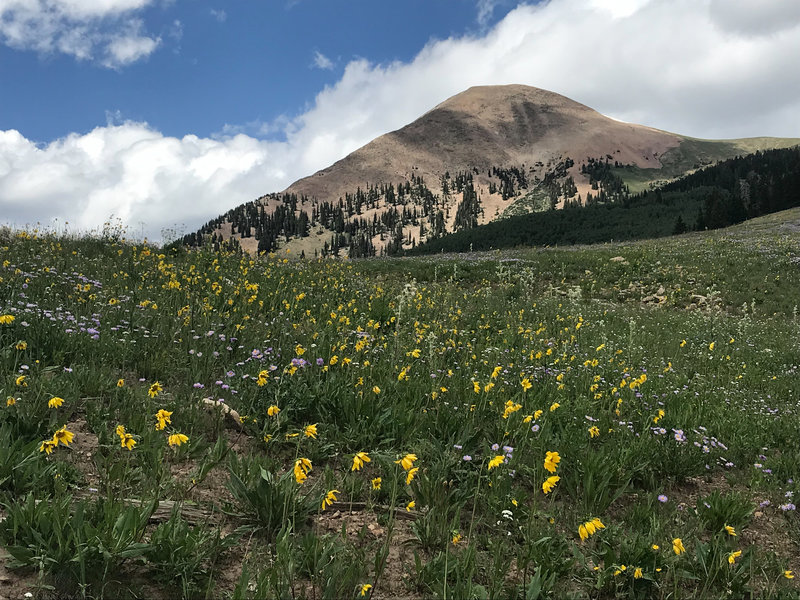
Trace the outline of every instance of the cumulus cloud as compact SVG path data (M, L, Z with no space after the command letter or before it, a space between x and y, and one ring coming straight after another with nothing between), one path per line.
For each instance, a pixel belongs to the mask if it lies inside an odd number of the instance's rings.
M133 16L156 0L31 0L2 0L0 4L0 42L14 49L34 51L41 54L63 53L79 60L95 60L104 67L119 68L148 56L160 45L160 38L150 36L144 30L142 21Z
M332 70L335 64L326 56L317 50L314 54L312 66L324 70Z
M227 19L227 12L223 9L210 9L210 15L220 23L224 23Z
M5 219L18 223L46 221L54 215L85 227L97 226L113 214L134 226L141 221L151 237L163 227L182 222L189 230L234 206L269 192L282 190L293 181L325 167L379 135L405 125L446 98L473 85L520 83L557 91L613 117L697 137L719 138L764 135L800 138L800 73L795 64L800 52L800 20L762 17L757 26L745 11L720 16L718 0L553 0L543 4L519 6L483 35L468 35L429 42L412 61L376 64L364 59L352 60L338 81L320 92L309 110L293 118L228 126L214 139L166 137L145 124L111 122L84 135L75 134L40 147L13 130L0 133L0 195ZM282 127L282 141L268 141L255 137ZM730 0L758 11L762 1ZM787 16L794 15L787 0Z

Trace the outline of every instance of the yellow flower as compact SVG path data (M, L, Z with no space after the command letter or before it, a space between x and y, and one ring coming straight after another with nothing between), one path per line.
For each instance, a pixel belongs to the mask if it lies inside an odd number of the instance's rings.
M711 342L708 347L710 351L713 351L715 346L715 342Z
M119 389L120 388L124 386L124 379L120 378L117 382L116 385Z
M116 427L115 432L120 438L124 438L126 431L124 426L120 424Z
M328 492L322 501L321 510L324 511L327 507L332 505L337 499L335 494L340 493L340 491L335 489Z
M366 595L373 586L372 585L367 583L368 584L362 584L360 592L360 596L366 596Z
M394 461L396 464L400 464L403 469L407 471L411 469L413 466L414 461L418 460L417 455L411 453L407 454L401 459Z
M376 395L381 393L381 388L377 385L372 388L373 393L376 394Z
M306 458L300 458L295 461L295 464L293 470L297 483L301 484L307 479L307 475L312 469L312 464L310 460Z
M544 493L547 494L551 492L555 487L558 481L560 481L560 477L556 475L548 478L543 482L542 487Z
M523 390L523 392L526 392L533 386L528 378L524 378L521 382L521 386Z
M53 397L48 401L48 406L51 408L58 408L63 404L64 400L63 398L57 397Z
M415 500L414 502L413 500L409 502L406 507L406 510L410 512L410 511L416 507Z
M0 315L0 324L6 325L7 324L11 324L15 320L15 316L13 315L6 314L4 315Z
M27 387L27 383L26 380L27 376L25 375L21 375L16 378L15 382L16 386Z
M549 409L551 413L560 407L560 404L557 402L555 402L551 404L550 408Z
M171 434L168 439L169 446L179 446L184 443L188 441L188 436L180 433L175 434Z
M543 413L543 410L539 409L534 412L533 418L535 419L539 419Z
M52 440L46 440L41 443L39 450L40 452L44 452L48 455L51 454L58 444Z
M685 548L682 542L681 538L675 538L672 542L673 546L673 550L676 555L680 555L680 554L685 552Z
M726 524L723 529L731 536L736 536L735 528L731 526Z
M414 467L407 471L406 480L406 484L409 485L416 475L419 469L418 467Z
M27 349L27 342L23 340L18 342L17 342L14 349L22 351Z
M68 446L73 440L74 434L66 429L66 426L64 426L55 432L53 438L54 445L58 445L58 443Z
M358 471L363 467L365 463L371 462L370 458L366 452L358 452L353 458L353 463L350 471Z
M488 470L491 470L497 467L502 464L503 464L505 457L504 455L497 455L489 461L488 466Z
M683 348L686 344L687 343L685 339L683 339L680 343L680 347Z
M473 385L474 393L478 394L481 391L481 387L478 381L473 381Z
M150 398L154 398L158 396L159 392L163 390L163 388L160 383L156 381L149 387L148 394Z
M734 551L729 554L727 558L729 564L732 565L735 563L736 558L740 557L742 553L742 551Z
M452 545L456 545L461 541L462 537L458 532L454 532L452 538Z
M634 573L634 578L637 579L642 578L643 576L642 568L640 567L636 567Z
M171 423L171 419L172 411L167 411L164 409L159 409L155 416L158 422L156 425L156 430L161 430L165 429L166 425Z
M660 546L656 544L654 544L650 547L654 550L657 551L660 549Z
M545 458L544 463L544 468L551 473L555 473L559 462L560 462L561 458L558 452L554 452L548 451Z
M9 407L15 405L17 401L17 399L11 396L7 397L7 407Z
M380 490L381 488L382 478L378 477L371 480L372 489L375 490Z
M135 440L133 435L129 433L124 433L120 438L121 447L126 448L130 451L134 448L137 443Z
M787 579L792 579L795 577L792 571L790 570L786 570L783 572L783 576Z
M310 437L316 440L317 434L317 424L310 424L305 427L303 432L306 437Z
M598 427L597 426L593 426L588 429L591 438L597 437L600 435L600 431Z
M281 409L276 405L272 405L268 408L267 412L268 416L272 417L277 416Z
M578 530L579 536L581 541L582 541L586 540L589 536L590 534L587 529L585 524L580 524Z

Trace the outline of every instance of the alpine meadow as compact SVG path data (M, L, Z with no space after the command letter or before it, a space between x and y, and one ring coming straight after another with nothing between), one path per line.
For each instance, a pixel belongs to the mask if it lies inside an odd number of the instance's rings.
M798 526L798 370L799 208L722 229L651 241L395 259L301 260L286 252L254 257L235 251L164 249L127 241L113 227L94 237L64 237L35 231L3 232L0 334L5 402L0 417L0 487L4 506L0 534L16 588L40 597L257 598L425 597L462 598L627 597L631 598L796 597Z

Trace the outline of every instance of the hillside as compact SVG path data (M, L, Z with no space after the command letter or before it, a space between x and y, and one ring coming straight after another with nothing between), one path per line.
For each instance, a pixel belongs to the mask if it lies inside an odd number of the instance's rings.
M611 202L714 162L759 149L795 145L799 140L768 138L712 141L690 138L643 126L615 121L584 105L556 93L521 85L474 87L448 99L403 128L380 137L323 170L294 183L281 193L269 194L218 217L183 240L190 245L234 239L248 252L287 249L294 252L357 255L395 254L451 232L467 230L498 219L598 201ZM598 166L610 172L613 177L596 178Z
M235 252L157 248L123 241L0 229L0 382L6 398L0 413L0 587L5 598L226 598L241 600L272 598L561 598L567 589L574 598L688 598L797 598L800 591L800 531L796 506L800 485L798 290L800 286L800 208L725 228L663 239L565 248L539 248L352 261L317 260L287 261L284 254L255 260Z

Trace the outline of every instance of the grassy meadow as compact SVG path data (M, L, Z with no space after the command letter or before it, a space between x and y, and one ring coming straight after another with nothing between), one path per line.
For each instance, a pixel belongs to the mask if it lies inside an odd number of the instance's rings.
M727 229L648 242L379 260L298 260L286 252L257 258L128 244L117 234L78 239L28 232L5 232L0 238L0 540L5 564L0 570L0 596L47 598L587 598L795 598L800 596L800 521L795 505L800 486L800 210L794 209Z

